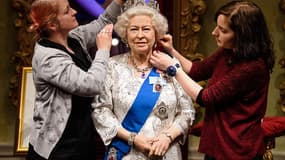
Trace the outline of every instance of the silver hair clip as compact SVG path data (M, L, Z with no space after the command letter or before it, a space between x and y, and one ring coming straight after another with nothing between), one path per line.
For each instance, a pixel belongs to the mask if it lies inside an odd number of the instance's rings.
M158 11L158 12L160 11L159 6L159 5L156 0L145 0L147 1L143 0L127 0L124 4L124 6L122 8L122 12L123 12L133 7L140 6L146 6L154 9Z

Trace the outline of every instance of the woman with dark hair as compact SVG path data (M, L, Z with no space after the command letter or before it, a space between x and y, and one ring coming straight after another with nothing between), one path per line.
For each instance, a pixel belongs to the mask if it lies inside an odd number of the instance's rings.
M249 1L230 1L219 9L216 14L215 18L217 25L212 33L216 40L218 48L212 55L199 62L192 62L181 55L172 47L172 36L166 35L161 43L167 51L180 61L182 67L180 67L168 56L162 53L154 51L149 61L154 65L162 70L166 71L169 75L174 76L188 94L199 104L205 108L204 124L202 128L199 149L200 152L205 153L205 159L210 160L261 160L264 152L264 147L263 143L264 137L261 126L261 121L266 112L267 98L270 76L274 63L273 44L261 9L255 4ZM208 85L204 88L194 81L209 80Z
M85 25L79 26L75 16L77 12L70 6L67 0L35 0L31 6L30 16L32 21L31 30L35 32L36 42L32 61L33 79L36 91L33 118L33 127L30 134L29 148L27 158L29 160L77 160L96 159L94 152L96 145L94 138L96 132L91 117L91 102L94 96L99 93L106 74L106 64L110 54L113 27L112 23L116 22L116 17L120 14L121 6L124 0L115 0L109 5L104 13L97 19ZM93 60L89 54L90 49L96 46L98 50Z

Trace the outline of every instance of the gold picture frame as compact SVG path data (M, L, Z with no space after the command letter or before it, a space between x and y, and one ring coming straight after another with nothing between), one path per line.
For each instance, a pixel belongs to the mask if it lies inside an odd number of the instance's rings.
M29 138L29 132L32 126L32 120L34 101L35 93L35 89L32 76L32 67L23 67L22 72L21 86L20 95L20 103L18 113L18 124L16 129L17 131L16 137L17 136L16 141L15 148L16 146L15 153L17 155L24 155L26 154L28 150Z

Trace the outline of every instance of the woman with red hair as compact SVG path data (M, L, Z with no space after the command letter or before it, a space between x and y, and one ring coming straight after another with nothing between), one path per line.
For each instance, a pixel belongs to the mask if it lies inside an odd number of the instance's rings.
M114 0L99 18L83 26L79 26L75 17L76 12L69 4L67 0L35 0L32 5L30 15L32 22L31 31L34 31L36 40L32 62L33 78L36 90L32 129L30 135L29 152L28 150L27 160L43 160L50 159L71 160L96 159L94 152L96 144L94 138L95 132L93 123L91 119L91 102L94 95L99 93L106 74L106 63L109 57L110 53L113 25L120 12L123 0ZM94 60L89 53L90 49L95 47L98 49Z

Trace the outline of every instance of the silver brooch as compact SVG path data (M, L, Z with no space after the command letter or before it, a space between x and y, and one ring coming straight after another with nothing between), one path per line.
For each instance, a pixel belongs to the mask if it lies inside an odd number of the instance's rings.
M155 111L155 115L161 119L162 120L167 119L168 118L168 114L169 110L168 106L164 104L166 103L162 102L161 103L157 105L157 107Z

